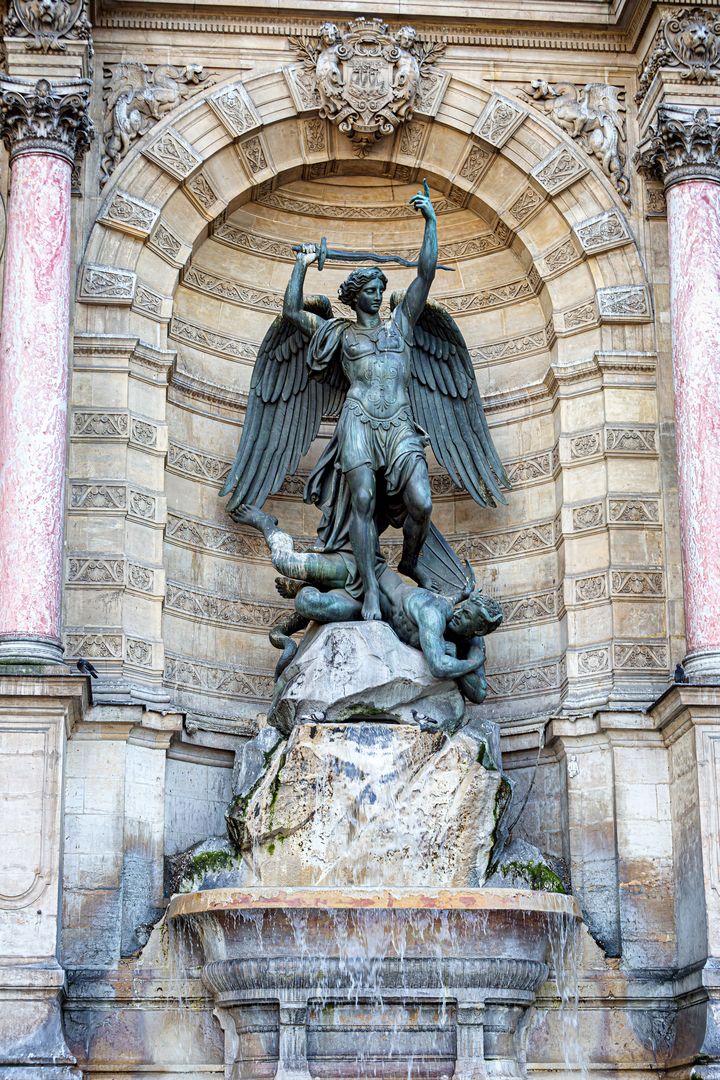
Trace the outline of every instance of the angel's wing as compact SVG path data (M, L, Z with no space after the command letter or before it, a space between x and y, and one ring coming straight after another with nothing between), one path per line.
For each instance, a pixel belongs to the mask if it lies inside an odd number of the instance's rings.
M411 378L409 390L415 420L428 434L434 454L457 487L466 489L480 506L506 502L501 490L511 486L491 438L478 389L470 356L462 334L450 314L438 304L428 301L415 327ZM401 296L394 293L390 304L395 307Z
M230 496L226 509L230 512L242 503L261 507L269 496L278 491L287 475L295 472L301 458L308 450L319 429L322 416L338 414L345 395L344 375L338 365L329 365L321 377L312 373L306 363L306 353L310 338L285 317L279 315L272 323L260 345L252 376L244 426L234 464L220 493L221 497ZM330 302L323 296L306 297L304 309L327 320L333 316Z
M149 85L150 77L150 69L143 63L130 61L121 63L113 68L105 69L110 73L103 84L107 110L112 109L122 94L126 94L128 101L137 96L142 95Z

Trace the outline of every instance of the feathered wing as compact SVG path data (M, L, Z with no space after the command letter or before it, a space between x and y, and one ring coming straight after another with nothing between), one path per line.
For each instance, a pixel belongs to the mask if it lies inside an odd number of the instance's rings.
M305 359L310 338L286 317L278 316L270 326L260 346L253 371L244 426L234 464L220 493L221 497L230 496L226 509L230 512L242 504L262 507L269 495L278 491L287 475L294 473L318 432L322 417L338 414L345 395L345 380L339 365L329 365L320 377L309 370ZM332 318L332 309L326 296L306 297L305 310L327 319Z
M491 438L468 349L456 322L446 310L436 303L428 302L415 327L411 377L409 391L415 420L428 434L435 457L446 470L455 486L466 490L481 507L507 502L501 491L511 486ZM391 299L393 308L400 299L395 293Z

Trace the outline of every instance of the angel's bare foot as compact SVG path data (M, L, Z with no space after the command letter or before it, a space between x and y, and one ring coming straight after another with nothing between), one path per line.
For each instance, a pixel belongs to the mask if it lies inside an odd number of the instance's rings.
M306 585L305 581L294 579L284 576L277 576L275 580L276 589L279 595L287 599L294 599L302 588Z
M411 564L402 559L398 567L399 572L415 581L420 587L432 592L439 592L438 587L434 578L426 571L416 563Z
M362 619L368 621L381 620L382 616L380 606L378 590L366 590L362 608Z

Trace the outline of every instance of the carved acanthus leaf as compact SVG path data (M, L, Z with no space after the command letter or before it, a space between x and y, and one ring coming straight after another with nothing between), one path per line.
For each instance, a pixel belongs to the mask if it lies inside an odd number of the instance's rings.
M89 115L89 98L90 80L82 79L50 82L46 79L24 80L1 77L0 82L0 132L11 157L27 151L51 152L62 155L72 164L88 150L93 136L93 127Z
M551 84L541 78L531 82L529 90L520 91L532 104L541 110L582 147L585 152L597 159L602 169L611 180L625 204L630 205L630 179L627 171L625 114L626 110L624 89L604 83L589 83L581 86L565 82Z
M720 112L714 109L712 113L705 107L695 108L679 105L662 104L658 108L655 123L639 146L635 156L635 162L638 170L653 178L661 180L667 186L684 179L709 177L716 180L720 175Z

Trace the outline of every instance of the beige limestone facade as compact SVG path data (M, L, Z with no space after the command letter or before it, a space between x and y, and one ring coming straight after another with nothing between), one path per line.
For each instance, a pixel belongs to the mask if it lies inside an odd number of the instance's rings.
M559 988L547 982L525 1035L528 1075L540 1080L575 1075L607 1080L720 1077L720 686L672 683L686 652L676 458L667 216L662 177L637 170L634 158L665 103L720 109L720 8L635 0L512 0L295 3L231 0L226 4L98 0L88 29L43 52L10 16L25 4L12 0L4 41L9 78L89 79L94 142L73 173L71 366L68 416L62 638L67 667L14 666L0 677L0 800L5 837L0 865L0 1076L5 1080L182 1080L225 1075L223 1035L197 971L178 969L158 924L169 901L168 860L224 828L235 753L265 720L277 655L267 636L287 610L261 538L230 520L218 493L236 453L259 342L280 310L296 244L327 238L331 247L417 256L422 227L407 201L426 177L437 209L441 263L432 296L453 314L467 342L491 430L512 485L505 507L481 509L432 461L433 517L487 592L502 603L505 622L488 641L488 698L475 712L500 724L504 764L523 808L514 830L561 865L585 919L577 961L580 1053L567 1064ZM360 16L415 26L419 41L439 47L414 114L360 156L350 137L322 115L296 44L330 19L341 26ZM320 518L302 499L303 482L333 430L325 422L310 455L267 506L294 537L311 542ZM705 74L664 46L670 22L695 13L707 31ZM346 269L309 270L307 290L335 297ZM413 271L390 267L391 288L405 288ZM97 667L97 681L74 671L79 656ZM389 563L399 560L400 537L388 536ZM12 210L8 158L1 173Z

